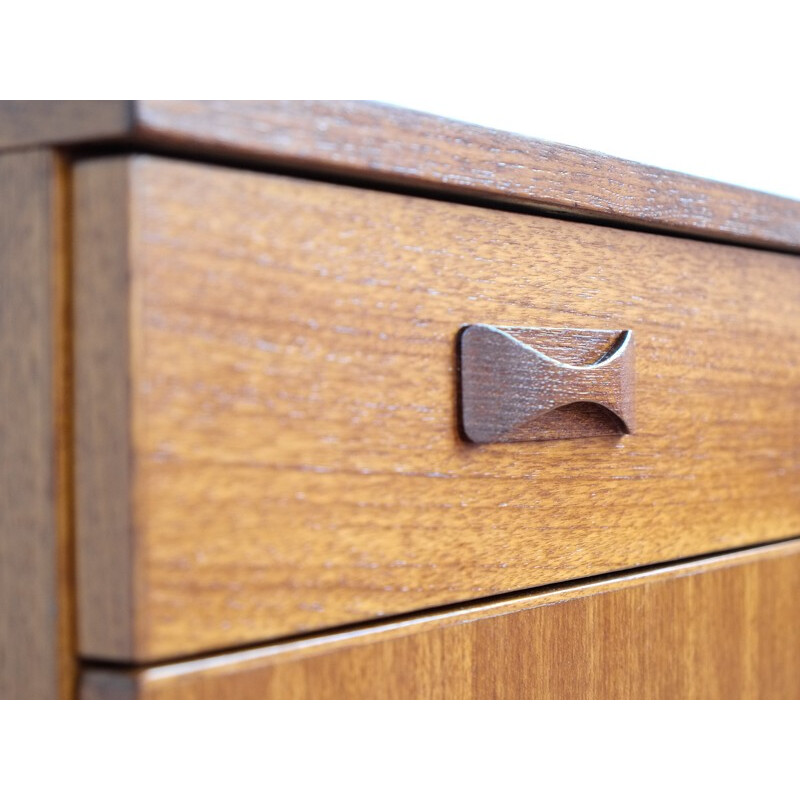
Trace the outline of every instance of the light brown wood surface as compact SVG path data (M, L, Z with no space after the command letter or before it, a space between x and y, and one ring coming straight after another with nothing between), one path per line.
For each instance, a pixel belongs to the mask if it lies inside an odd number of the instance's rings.
M800 698L800 544L796 541L634 575L584 584L328 636L142 670L87 670L81 691L84 698L123 697L194 699L217 698L339 699L534 698Z
M377 103L346 101L61 101L34 102L2 101L0 105L0 148L25 144L88 144L114 141L138 148L166 148L177 153L244 160L257 165L292 169L472 199L477 202L500 203L651 228L671 230L713 239L731 240L795 251L800 250L800 216L796 201L644 165L576 148L489 129Z
M81 385L77 412L80 644L84 656L123 661L165 659L787 537L800 530L800 334L798 260L791 256L148 157L91 160L76 167L77 220L91 211L92 226L76 225L77 355ZM460 440L457 429L456 334L463 325L476 322L515 327L631 329L636 334L636 435L477 447ZM103 232L127 228L126 245L110 245ZM109 431L126 431L129 439L110 446ZM108 418L101 423L92 411L105 404ZM103 514L106 502L121 511Z
M63 173L57 158L46 151L0 155L0 699L55 698L73 694L75 673L70 580L69 431L67 338L68 298L66 290L65 231L66 212Z

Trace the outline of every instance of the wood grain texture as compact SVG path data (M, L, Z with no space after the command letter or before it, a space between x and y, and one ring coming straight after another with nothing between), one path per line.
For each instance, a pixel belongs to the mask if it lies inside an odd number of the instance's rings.
M338 102L142 101L135 108L137 135L145 140L230 153L299 166L483 199L528 205L553 211L682 232L795 250L800 249L800 215L798 202L602 155L594 152L448 120L436 116L380 104L345 101Z
M33 145L66 144L113 139L128 135L133 124L133 105L125 101L22 101L2 100L0 104L0 150L28 147Z
M460 403L463 432L468 440L480 444L631 434L635 429L635 405L634 337L632 331L596 331L580 329L503 328L482 324L466 326L459 334Z
M452 121L436 116L375 103L348 101L72 101L37 103L1 102L0 107L0 148L25 144L118 141L138 147L168 146L177 152L243 158L257 165L286 167L445 193L453 197L466 197L651 228L683 232L702 237L743 242L798 252L800 248L800 215L796 201L643 165L568 146Z
M147 157L81 163L77 169L78 198L101 215L93 225L129 234L113 260L97 257L98 237L77 231L78 282L102 269L130 276L109 289L112 299L83 303L78 326L78 375L97 369L95 408L106 404L110 429L130 431L129 467L105 461L94 482L79 481L79 574L97 574L103 588L80 586L80 614L89 632L98 607L130 625L114 642L81 634L83 655L122 661L163 659L792 536L800 529L800 287L796 257ZM636 330L638 431L635 436L481 446L463 443L458 432L455 338L463 325L486 319L500 326ZM83 417L93 402L78 402L78 471L109 456L109 437ZM98 525L100 505L127 485L130 506ZM81 344L84 324L113 356L98 356ZM127 545L133 536L132 552L112 564L97 554ZM129 202L115 202L114 180L129 187ZM125 569L135 575L131 614L129 584Z
M219 699L447 699L800 698L800 546L797 541L634 575L536 593L514 599L285 644L140 670L88 670L83 677L83 698Z
M49 152L35 151L0 156L0 699L55 698L74 694L74 640L71 623L69 468L68 345L67 335L68 299L66 288L64 178L60 164Z

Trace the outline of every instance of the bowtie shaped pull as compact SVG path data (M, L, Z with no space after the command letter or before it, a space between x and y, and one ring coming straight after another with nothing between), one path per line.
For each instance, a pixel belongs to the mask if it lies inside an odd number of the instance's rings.
M633 331L605 331L574 329L504 328L478 324L465 327L460 332L461 425L465 437L475 443L509 442L629 434L634 431L634 362Z

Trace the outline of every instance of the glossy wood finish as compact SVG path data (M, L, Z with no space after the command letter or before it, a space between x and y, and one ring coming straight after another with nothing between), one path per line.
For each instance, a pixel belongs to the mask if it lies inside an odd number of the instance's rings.
M709 238L744 242L800 252L800 218L795 201L643 165L588 151L443 119L435 116L379 104L348 101L137 101L20 103L5 100L0 105L0 148L25 144L117 141L135 147L163 147L182 153L242 159L257 165L296 169L498 203L549 210L556 213L679 232Z
M800 544L793 542L629 576L540 593L319 638L135 671L90 669L84 677L82 693L85 698L126 697L192 699L217 698L350 699L511 698L800 698Z
M476 323L465 327L459 334L459 367L460 403L463 432L470 441L480 444L631 434L635 428L635 403L634 337L632 331L597 331L576 329L504 328Z
M74 646L71 628L68 466L69 420L66 352L68 301L65 289L66 267L62 226L65 215L62 167L50 152L37 151L0 155L0 698L57 698L74 692Z
M92 160L77 166L76 215L93 220L76 232L78 374L86 396L78 404L78 494L81 649L84 656L116 660L164 659L796 535L800 527L800 335L798 261L784 255L154 158ZM458 437L455 336L464 324L484 320L510 327L634 329L637 349L637 435L479 447ZM102 425L92 411L106 405Z

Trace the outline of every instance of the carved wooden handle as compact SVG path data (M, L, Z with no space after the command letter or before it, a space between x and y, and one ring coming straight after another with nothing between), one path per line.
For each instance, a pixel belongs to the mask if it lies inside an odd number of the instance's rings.
M462 428L466 437L476 443L504 442L623 434L634 432L634 356L632 331L603 331L572 329L502 328L486 325L470 325L460 331L461 393Z

